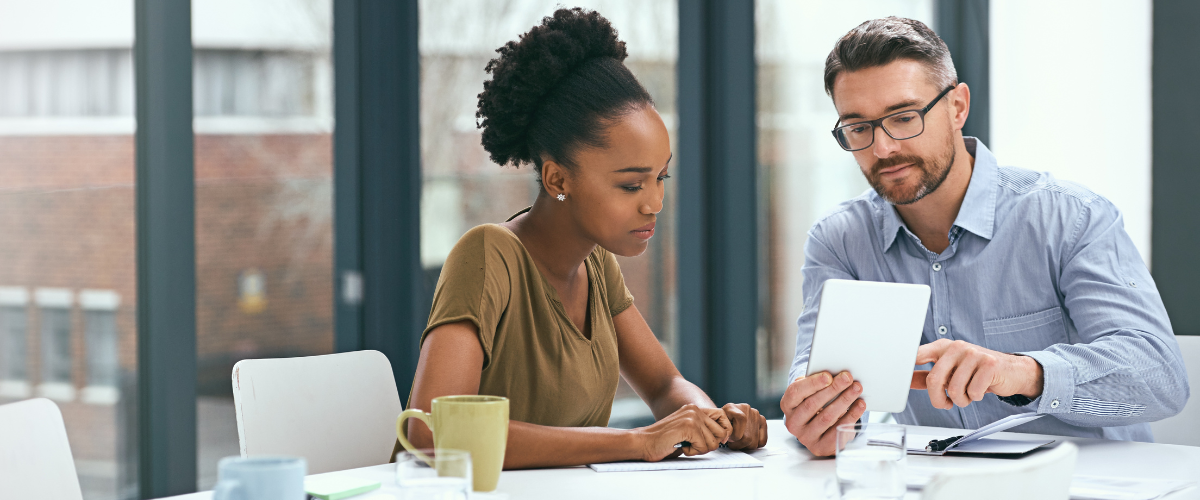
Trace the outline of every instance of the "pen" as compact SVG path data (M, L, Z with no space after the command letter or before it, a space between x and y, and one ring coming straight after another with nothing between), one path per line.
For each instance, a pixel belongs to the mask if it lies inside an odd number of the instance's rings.
M691 443L687 441L683 441L674 445L674 448L679 449L677 448L690 447ZM727 443L722 443L717 447L721 448L725 448L729 447Z
M925 450L929 452L940 452L945 450L964 436L955 436L946 439L940 440L935 439L930 441Z

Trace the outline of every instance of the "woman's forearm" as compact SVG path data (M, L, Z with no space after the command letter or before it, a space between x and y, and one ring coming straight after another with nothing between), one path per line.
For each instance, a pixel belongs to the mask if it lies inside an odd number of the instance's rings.
M602 427L560 427L544 426L510 420L504 469L518 469L580 465L645 458L639 431Z
M656 419L661 419L674 412L686 404L693 404L702 408L713 408L717 407L704 391L681 376L674 377L658 391L654 394L647 395L646 401Z

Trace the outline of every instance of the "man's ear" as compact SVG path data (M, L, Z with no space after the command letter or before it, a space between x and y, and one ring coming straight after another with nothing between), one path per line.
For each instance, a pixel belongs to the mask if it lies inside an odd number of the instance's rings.
M961 131L964 126L969 114L970 108L970 91L969 86L965 83L959 83L955 90L951 92L951 96L948 107L952 113L951 120L954 131Z
M553 160L543 160L541 173L543 188L552 198L560 194L567 194L567 185L569 173L565 166Z

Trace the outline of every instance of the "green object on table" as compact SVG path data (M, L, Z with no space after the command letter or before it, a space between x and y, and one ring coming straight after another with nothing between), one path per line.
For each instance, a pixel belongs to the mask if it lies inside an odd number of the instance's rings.
M323 500L339 500L372 491L381 487L381 482L349 477L328 476L317 478L305 478L305 490L308 495Z

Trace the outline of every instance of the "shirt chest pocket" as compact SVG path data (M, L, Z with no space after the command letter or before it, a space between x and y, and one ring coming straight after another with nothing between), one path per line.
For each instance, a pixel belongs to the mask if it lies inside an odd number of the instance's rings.
M983 326L986 348L1007 353L1025 352L1042 350L1052 345L1067 342L1067 337L1062 308L1056 306L1045 310L1013 317L984 321Z

